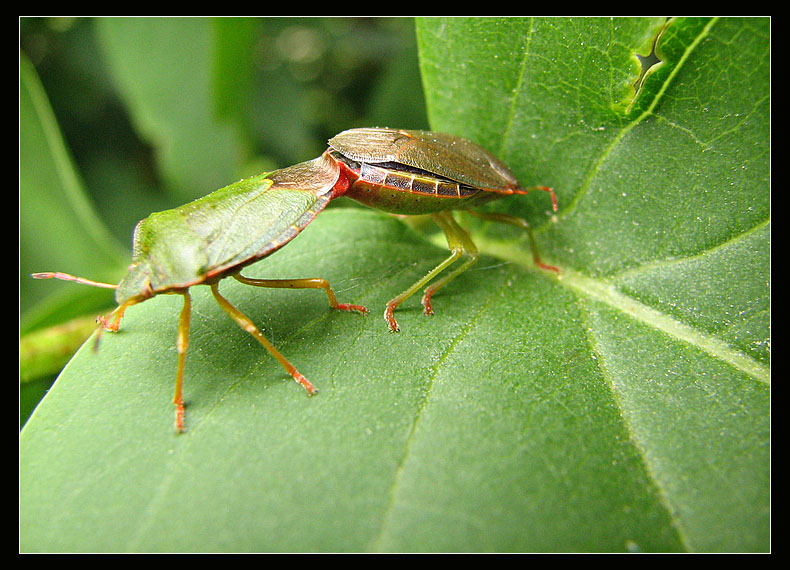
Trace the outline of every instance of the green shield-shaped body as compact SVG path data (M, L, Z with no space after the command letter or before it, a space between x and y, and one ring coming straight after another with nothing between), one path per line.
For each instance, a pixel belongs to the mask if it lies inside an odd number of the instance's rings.
M134 236L133 260L128 273L118 286L115 299L120 304L133 297L146 298L159 293L186 288L219 277L232 270L239 269L274 252L296 236L326 205L332 197L332 190L339 176L339 166L329 157L321 157L283 169L242 180L178 208L156 213L138 223Z

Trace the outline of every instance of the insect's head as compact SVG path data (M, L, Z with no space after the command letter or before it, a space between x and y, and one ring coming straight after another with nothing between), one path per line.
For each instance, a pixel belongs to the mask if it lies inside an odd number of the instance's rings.
M142 301L154 295L151 285L150 266L145 260L138 262L133 262L129 267L128 272L118 285L115 294L116 302L120 305L133 298Z
M180 208L152 214L138 223L134 233L132 262L125 277L121 280L116 291L116 300L120 305L130 299L135 299L139 302L158 294L185 288L204 281L207 262L206 242L190 229Z

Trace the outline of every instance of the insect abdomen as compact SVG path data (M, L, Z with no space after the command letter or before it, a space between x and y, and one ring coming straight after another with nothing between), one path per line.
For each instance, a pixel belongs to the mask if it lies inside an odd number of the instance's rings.
M386 163L376 164L361 163L359 172L360 177L357 183L367 183L371 185L383 186L393 190L430 196L462 199L476 194L479 190L456 182L432 176L420 170L407 167L403 165Z

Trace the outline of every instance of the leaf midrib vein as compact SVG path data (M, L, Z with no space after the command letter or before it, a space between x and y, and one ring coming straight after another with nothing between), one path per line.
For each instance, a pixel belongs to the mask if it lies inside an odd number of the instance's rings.
M634 430L629 416L626 412L620 394L616 388L613 379L606 362L606 356L599 346L589 315L590 310L583 301L579 305L581 315L585 322L583 328L591 351L597 355L595 359L597 367L610 392L613 401L619 413L620 420L641 463L646 475L655 489L660 503L668 514L670 522L687 552L693 551L688 541L689 533L684 531L683 520L674 515L677 511L660 478L656 473L643 443Z
M558 278L558 283L568 287L576 293L597 301L630 316L643 324L695 347L745 373L759 382L770 385L770 368L760 363L744 353L732 347L726 342L647 305L617 290L615 285L607 280L587 276L572 269L562 267L562 273ZM480 251L529 269L534 269L534 266L521 249L517 246L475 238Z

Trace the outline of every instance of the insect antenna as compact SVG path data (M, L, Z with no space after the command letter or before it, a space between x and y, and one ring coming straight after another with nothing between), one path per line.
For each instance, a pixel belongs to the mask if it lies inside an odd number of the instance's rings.
M105 288L116 289L118 285L94 281L87 279L60 272L41 272L30 274L35 279L48 279L53 278L61 280L74 282L87 285Z
M102 288L117 289L117 285L95 281L60 272L42 272L30 274L32 278L39 279L48 279L53 278ZM97 319L97 332L94 343L93 351L97 352L102 334L105 329L112 328L106 317L100 315ZM117 329L117 324L113 330Z

